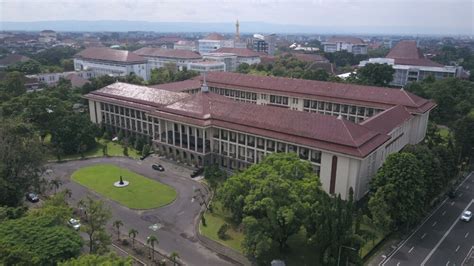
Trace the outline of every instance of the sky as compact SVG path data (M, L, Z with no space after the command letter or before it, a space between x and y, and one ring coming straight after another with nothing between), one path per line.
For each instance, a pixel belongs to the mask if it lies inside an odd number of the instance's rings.
M474 35L474 0L468 0L0 0L0 21L18 22L64 20L122 20L160 22L234 22L237 18L241 21L299 25L319 27L349 27L353 28L362 27L407 29L412 28L430 28L432 32L438 30L443 33Z

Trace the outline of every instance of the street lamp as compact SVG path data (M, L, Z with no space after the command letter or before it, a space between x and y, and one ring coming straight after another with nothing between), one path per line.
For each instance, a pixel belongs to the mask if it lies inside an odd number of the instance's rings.
M339 248L338 255L338 259L337 266L341 265L340 264L340 260L341 252L342 248L346 248L354 251L357 251L357 249L347 246L345 246L341 245Z

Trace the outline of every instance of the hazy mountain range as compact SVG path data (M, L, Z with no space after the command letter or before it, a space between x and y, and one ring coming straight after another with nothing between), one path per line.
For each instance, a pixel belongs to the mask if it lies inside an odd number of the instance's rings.
M158 22L136 21L117 21L109 20L87 21L61 20L59 21L14 22L0 21L0 30L10 31L14 30L29 31L40 31L45 29L49 29L57 31L71 31L86 32L109 31L121 32L132 31L178 32L235 32L235 23L206 23L184 22ZM426 25L419 27L389 27L367 26L355 27L351 26L343 27L312 26L291 24L279 24L260 22L240 22L240 31L243 33L297 33L320 34L408 34L425 34L430 35L449 34L449 30L437 28L430 28Z

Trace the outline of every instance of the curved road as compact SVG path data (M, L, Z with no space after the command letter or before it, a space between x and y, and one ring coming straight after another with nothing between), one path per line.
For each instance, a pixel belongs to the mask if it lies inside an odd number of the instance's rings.
M131 227L139 231L137 238L146 244L146 237L153 233L159 240L158 250L166 255L176 250L180 255L181 261L188 265L232 265L232 262L201 245L196 236L194 225L201 207L197 201L193 200L194 189L199 188L205 192L205 188L199 183L189 178L190 170L161 160L157 157L150 157L143 161L139 161L127 158L112 157L114 158L98 158L60 163L52 163L47 166L54 171L50 175L61 179L64 188L69 188L72 192L71 203L76 204L80 199L89 195L95 198L101 198L111 209L113 216L111 220L120 219L124 224L122 231L127 232ZM160 208L148 210L132 210L99 195L71 180L70 175L79 168L100 163L106 163L116 165L169 185L176 189L177 197L175 201L168 205ZM154 171L150 166L154 163L163 164L165 172ZM154 231L149 227L155 224L160 228Z

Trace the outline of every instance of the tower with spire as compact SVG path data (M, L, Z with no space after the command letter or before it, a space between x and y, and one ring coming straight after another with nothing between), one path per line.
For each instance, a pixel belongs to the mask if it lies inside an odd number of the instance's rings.
M238 41L240 41L240 35L239 26L239 22L237 18L235 26L236 26L235 40Z

